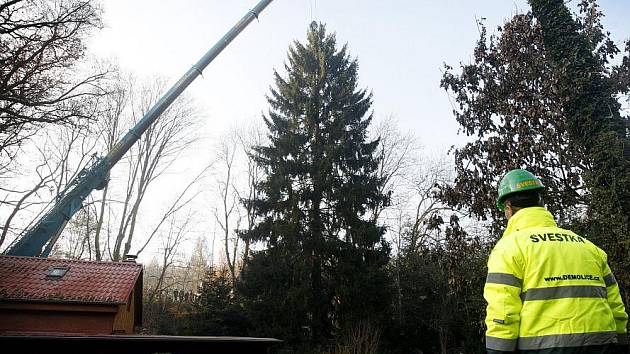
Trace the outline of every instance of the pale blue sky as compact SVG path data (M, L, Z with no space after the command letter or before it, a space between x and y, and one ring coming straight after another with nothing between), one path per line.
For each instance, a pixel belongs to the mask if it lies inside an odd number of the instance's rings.
M375 116L380 117L392 114L398 118L403 129L413 131L427 147L447 147L456 141L457 126L452 116L447 94L438 86L444 61L454 66L461 61L468 62L478 33L475 18L485 17L491 31L514 13L526 11L529 7L525 0L434 1L412 0L383 1L365 0L274 0L260 17L260 22L253 22L205 71L189 90L203 106L209 123L206 134L217 135L234 120L256 119L266 107L264 97L272 80L272 68L282 68L289 43L294 39L304 39L307 26L312 19L326 23L329 30L337 33L338 43L349 43L350 53L359 59L361 84L373 91ZM104 4L106 29L94 38L91 48L98 54L116 56L124 68L147 75L161 75L175 81L239 19L256 4L257 0L163 0L159 1L137 0L130 1L106 0ZM618 44L630 36L630 1L601 0L600 4L607 16L604 22ZM569 3L575 7L576 0Z

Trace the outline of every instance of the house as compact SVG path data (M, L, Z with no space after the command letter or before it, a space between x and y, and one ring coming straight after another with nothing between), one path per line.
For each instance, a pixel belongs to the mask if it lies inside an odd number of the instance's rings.
M132 334L135 326L141 325L142 311L142 266L133 262L108 262L29 257L6 256L0 255L0 335L25 334L62 334L93 335Z

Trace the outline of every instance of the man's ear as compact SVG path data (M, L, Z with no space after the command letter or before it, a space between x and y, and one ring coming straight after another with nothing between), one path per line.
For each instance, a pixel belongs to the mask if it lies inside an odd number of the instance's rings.
M514 213L511 203L509 200L505 200L504 203L504 211L507 218L509 219Z

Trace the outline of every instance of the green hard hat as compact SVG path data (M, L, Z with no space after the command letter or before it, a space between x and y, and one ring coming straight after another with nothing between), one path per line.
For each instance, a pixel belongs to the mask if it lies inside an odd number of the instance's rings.
M501 181L498 188L498 196L496 201L496 205L500 210L504 210L504 199L511 194L528 190L544 189L544 186L540 180L529 171L522 169L516 169L508 172Z

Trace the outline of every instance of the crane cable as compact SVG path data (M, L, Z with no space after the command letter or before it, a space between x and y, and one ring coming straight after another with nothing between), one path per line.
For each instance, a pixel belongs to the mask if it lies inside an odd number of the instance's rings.
M310 22L313 22L313 15L315 12L315 20L317 20L317 0L311 0L309 1L310 7Z

